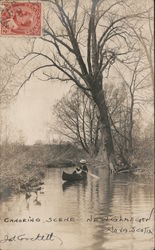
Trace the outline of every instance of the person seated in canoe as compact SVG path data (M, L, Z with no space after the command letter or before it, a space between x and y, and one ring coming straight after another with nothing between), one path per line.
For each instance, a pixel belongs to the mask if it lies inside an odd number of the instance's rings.
M74 170L73 174L81 174L82 173L82 169L81 166L79 167L77 167L76 170Z
M82 159L80 161L80 167L75 168L77 169L72 173L75 174L82 174L82 172L88 172L88 169L86 164L86 160Z
M87 163L86 160L82 159L80 161L80 169L84 172L88 172L88 169L86 163Z
M77 174L81 174L82 172L82 168L80 166L79 168L75 168L77 169L75 170Z

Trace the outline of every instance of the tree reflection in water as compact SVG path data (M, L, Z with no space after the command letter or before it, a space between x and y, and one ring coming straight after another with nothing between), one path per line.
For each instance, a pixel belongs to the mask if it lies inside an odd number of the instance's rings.
M15 195L7 200L0 203L0 210L1 218L9 217L10 218L20 218L37 217L41 219L56 218L57 222L47 223L33 223L29 224L25 227L24 223L14 225L11 227L6 223L2 225L3 230L0 229L1 235L5 231L11 232L15 227L17 231L23 232L28 234L31 231L35 233L40 232L45 233L53 229L64 242L64 249L73 250L73 249L82 250L125 250L137 250L141 249L150 250L153 244L153 240L151 235L139 233L120 233L118 234L107 231L106 228L114 226L115 228L124 227L129 228L133 226L142 226L132 221L127 223L125 222L120 223L106 220L90 221L88 219L92 218L123 217L129 218L134 217L147 217L154 205L154 191L151 178L144 176L139 176L128 174L110 175L109 172L101 168L94 168L89 171L101 177L98 179L88 176L88 180L79 182L62 184L62 169L52 169L48 170L45 180L44 190L43 194L38 193L38 196L33 193L31 197L25 202L25 195ZM40 242L30 247L34 250L37 249L48 250L49 246ZM63 219L70 217L75 218L75 222L66 222ZM145 224L147 227L153 227L153 218ZM21 246L16 245L16 250L20 250ZM59 217L64 222L58 222ZM55 250L54 247L50 247L51 250ZM11 246L7 250L12 250ZM72 171L72 169L66 171Z

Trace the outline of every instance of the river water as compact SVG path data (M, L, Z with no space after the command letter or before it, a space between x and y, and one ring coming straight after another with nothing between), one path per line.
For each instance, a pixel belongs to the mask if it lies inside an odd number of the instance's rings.
M69 250L154 250L154 244L153 230L154 199L153 178L145 176L122 174L114 176L110 175L107 171L100 168L97 168L90 171L100 177L100 180L89 175L87 181L82 182L69 185L63 184L61 177L63 169L47 169L47 171L42 190L32 194L30 198L26 199L25 194L5 196L1 199L0 206L0 217L1 221L0 226L0 250L54 250L58 249ZM74 169L67 169L66 172L72 172Z

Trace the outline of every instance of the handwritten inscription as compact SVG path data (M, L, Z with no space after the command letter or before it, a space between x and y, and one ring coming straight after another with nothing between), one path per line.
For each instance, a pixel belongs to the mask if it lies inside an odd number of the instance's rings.
M97 217L95 217L92 215L91 215L83 221L85 222L91 223L100 222L114 222L112 223L121 222L129 222L144 223L149 221L154 218L153 217L154 212L154 208L152 208L152 209L148 215L147 217L123 217L122 215L118 216ZM3 222L6 223L39 223L37 222L50 223L64 222L71 223L80 221L76 218L72 217L49 217L44 219L42 218L35 218L30 216L26 218L9 218L7 217L3 219Z
M87 223L90 225L93 223L103 223L103 230L108 233L117 234L138 233L140 233L146 235L153 235L153 230L150 226L150 221L152 225L154 212L154 208L152 208L152 209L148 214L147 216L143 217L125 217L121 215L119 216L96 217L92 215L91 215L87 218L83 218L83 220L82 221L77 218L71 217L57 217L39 218L35 218L30 216L26 218L5 218L3 219L3 223L8 223L6 224L13 223L75 223L82 222ZM62 240L57 236L52 233L48 233L42 236L39 232L38 234L32 237L28 237L24 234L14 235L10 236L6 234L0 239L0 243L4 243L18 241L24 241L22 240L29 241L50 241L59 240L60 244L62 244Z
M142 223L147 222L151 220L153 216L154 208L151 209L153 210L151 210L149 215L147 216L149 217L131 217L127 218L122 216L123 215L118 216L100 217L94 217L91 215L87 220L87 222L102 222L106 221L111 222L133 222Z
M138 233L149 234L153 234L153 232L151 228L150 227L146 227L140 228L133 226L131 228L121 227L119 228L112 226L108 227L105 227L104 230L105 231L112 233L119 234L124 233L122 234L131 233Z
M45 222L49 223L52 222L75 222L75 218L71 217L66 217L64 218L60 217L58 218L54 217L50 217L46 219L36 218L30 216L27 218L7 218L9 217L4 218L3 222L8 223L26 223L30 222L31 223Z
M21 234L9 236L8 234L4 235L3 239L0 239L0 243L14 242L17 241L51 241L58 240L61 246L63 243L63 242L60 237L56 236L53 232L49 233L43 234L38 233L38 234L32 237L29 236L29 237L25 234Z

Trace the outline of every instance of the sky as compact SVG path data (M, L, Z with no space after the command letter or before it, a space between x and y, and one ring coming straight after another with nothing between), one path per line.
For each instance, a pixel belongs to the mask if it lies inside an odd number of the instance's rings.
M52 83L46 84L40 81L34 82L30 80L29 85L22 89L14 102L8 107L7 112L7 121L8 121L11 139L13 141L18 140L19 136L23 136L26 144L33 144L38 141L41 141L47 143L53 139L57 139L57 135L54 132L49 135L49 124L53 124L55 122L53 106L56 102L58 100L68 91L70 87L60 83Z
M3 112L3 116L4 120L7 125L3 129L4 134L4 138L8 135L10 141L13 142L19 141L20 137L23 137L25 143L29 145L36 143L37 141L41 141L45 143L48 143L54 139L59 139L59 136L53 132L49 134L49 124L54 125L55 121L53 106L56 102L62 98L62 96L68 92L71 86L71 84L62 83L58 81L47 81L47 82L39 80L38 77L33 77L29 80L19 92L17 96L13 99L8 107ZM0 37L0 56L4 57L8 51L15 50L20 51L25 50L26 45L30 38L14 37ZM16 81L20 81L25 73L26 72L23 68L17 67L15 71L16 75L12 83L16 85Z

